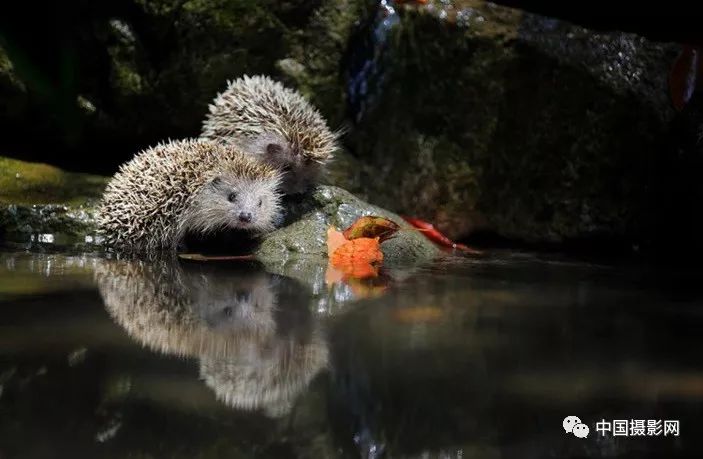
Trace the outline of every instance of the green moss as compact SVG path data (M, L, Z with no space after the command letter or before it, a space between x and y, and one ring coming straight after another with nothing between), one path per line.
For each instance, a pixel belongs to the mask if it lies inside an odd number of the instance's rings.
M0 45L0 99L2 102L0 105L0 119L4 119L10 116L23 115L26 111L27 98L26 87L16 74L14 65L7 54L4 49Z
M291 36L291 45L287 57L277 63L279 70L287 77L289 82L313 102L328 119L333 127L341 126L345 116L345 84L341 75L340 66L348 49L350 38L359 20L368 14L369 2L362 0L338 0L336 1L323 1L311 16L309 24Z
M71 205L79 205L99 198L108 178L88 174L70 173L49 165L38 163L32 163L0 157L0 204L28 205L33 204L48 204L57 203Z
M140 73L143 66L141 62L134 32L128 24L122 21L116 20L110 21L110 33L115 43L108 47L107 51L111 61L111 71L110 78L114 87L122 97L131 96L142 95L147 88L145 77Z
M25 92L26 88L25 86L16 74L14 66L12 62L4 49L0 45L0 88L5 85L15 88L21 92Z

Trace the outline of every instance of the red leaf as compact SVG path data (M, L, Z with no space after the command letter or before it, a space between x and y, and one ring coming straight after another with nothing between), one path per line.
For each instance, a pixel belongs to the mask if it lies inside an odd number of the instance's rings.
M703 85L703 59L700 48L686 45L673 64L669 77L669 91L673 106L676 110L681 111L690 100L697 86Z
M467 253L476 254L481 254L481 252L477 250L460 243L456 243L437 230L431 223L416 218L404 216L404 220L405 220L424 234L427 238L440 245L446 247L463 251Z

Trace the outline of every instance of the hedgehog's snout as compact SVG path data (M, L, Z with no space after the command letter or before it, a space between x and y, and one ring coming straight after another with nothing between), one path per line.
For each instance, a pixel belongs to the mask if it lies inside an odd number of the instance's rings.
M240 222L245 223L249 223L252 221L252 217L253 217L251 212L247 212L243 211L239 214L238 218Z

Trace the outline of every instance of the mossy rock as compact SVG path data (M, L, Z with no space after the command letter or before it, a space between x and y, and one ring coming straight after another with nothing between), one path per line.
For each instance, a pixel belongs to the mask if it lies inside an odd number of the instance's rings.
M77 242L85 242L87 236L94 233L94 223L93 208L106 184L107 178L94 175L65 172L55 167L39 163L32 163L0 157L0 234L4 239L19 242L44 242L70 244Z
M26 162L13 159L0 157L0 204L28 205L43 204L84 205L99 198L107 182L107 178L95 175L67 172L47 164Z
M286 261L300 257L310 257L325 258L327 253L327 230L331 226L341 230L345 229L361 216L374 215L390 219L402 227L395 237L381 244L385 265L410 265L428 261L439 255L438 249L421 234L415 230L396 214L363 201L341 188L330 186L320 186L300 202L290 205L288 219L291 223L278 230L266 235L256 253L262 261Z
M657 183L656 165L674 113L667 102L666 77L677 47L653 42L631 34L593 31L564 22L476 0L447 2L429 1L430 6L398 8L397 23L389 29L385 41L358 59L360 70L375 66L363 81L365 97L356 105L358 121L345 139L349 154L332 169L329 180L380 206L431 221L452 238L466 237L477 231L487 231L516 240L557 243L602 235L634 241L648 238L647 215L661 211L653 206L651 183ZM378 22L367 29L368 37L378 32Z

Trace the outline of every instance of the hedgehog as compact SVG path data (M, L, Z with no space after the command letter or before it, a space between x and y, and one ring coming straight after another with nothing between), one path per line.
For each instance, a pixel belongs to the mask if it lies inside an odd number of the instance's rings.
M198 359L200 369L200 377L221 402L235 409L262 410L271 417L278 417L288 412L296 399L318 373L329 365L329 347L319 325L305 305L288 304L290 294L297 295L302 289L297 281L269 274L262 270L231 271L186 264L182 265L171 258L158 258L149 262L142 260L99 260L95 272L95 280L106 309L114 321L141 345L163 354Z
M331 159L337 147L338 132L331 131L321 114L299 93L265 76L245 76L228 83L227 89L215 97L203 124L201 137L227 144L237 145L246 152L283 171L283 191L287 194L301 194L317 181L324 165Z
M258 344L251 349L242 346L229 354L226 358L204 355L200 359L200 377L214 392L218 400L235 409L252 410L261 410L270 418L280 418L291 411L298 396L306 389L321 370L329 364L329 349L319 335L313 335L309 343L299 343L286 340L276 340L271 342Z
M275 336L277 327L274 312L278 309L275 278L262 271L246 272L230 271L219 266L210 272L195 270L201 266L182 265L173 258L158 256L148 260L139 259L101 260L95 270L95 280L107 311L116 323L123 327L133 339L148 348L169 355L193 357L203 354L223 355L230 347L247 346L250 342L268 341Z
M102 198L98 214L99 230L108 245L140 250L178 249L188 234L206 236L218 231L236 229L258 234L271 230L281 215L280 194L281 173L272 167L261 163L231 146L226 146L204 140L187 139L158 144L139 153L130 161L122 165L108 184Z

